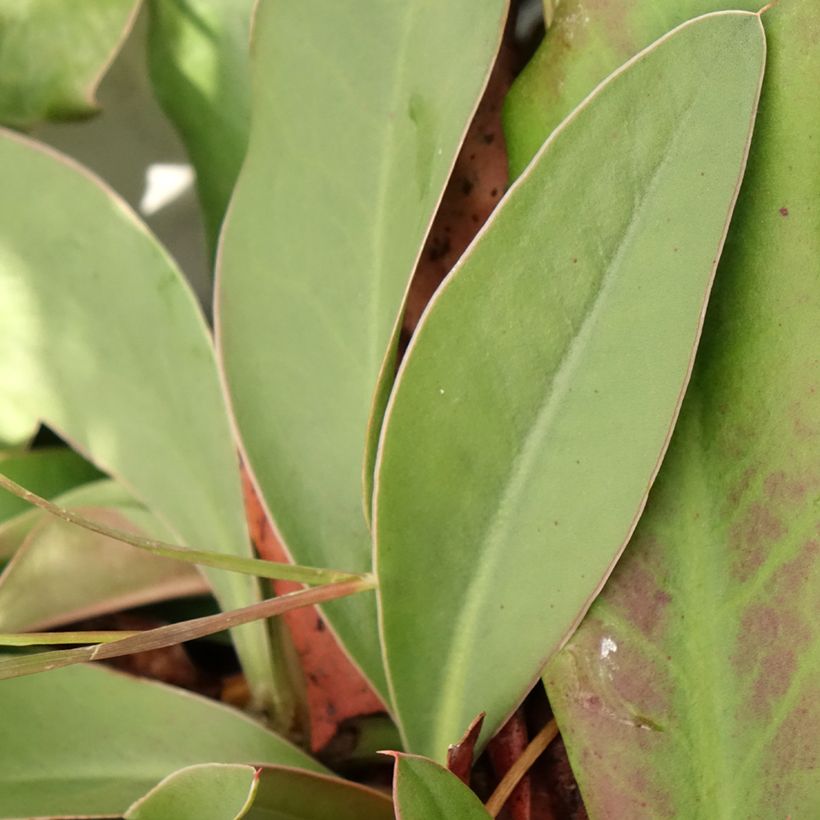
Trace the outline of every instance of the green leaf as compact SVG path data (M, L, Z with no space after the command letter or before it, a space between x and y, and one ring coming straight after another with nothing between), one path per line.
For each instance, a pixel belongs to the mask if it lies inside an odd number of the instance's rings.
M820 155L817 150L820 119L815 90L820 70L820 14L813 0L785 0L762 15L770 46L767 72L747 172L720 267L693 376L669 452L640 524L623 560L574 638L548 668L546 682L591 818L636 818L811 818L820 816L820 770L817 765L820 707L816 686L820 676L820 566L816 526L820 480L818 465L817 323L820 270ZM655 14L654 1L636 4L648 18Z
M52 448L4 456L0 455L0 473L26 486L40 495L50 498L62 493L76 486L91 482L100 477L100 472L83 458L66 448ZM0 522L4 522L29 509L29 505L24 501L0 489Z
M478 798L458 777L432 761L422 757L396 753L393 790L397 819L402 820L450 820L455 817L461 820L486 820L491 817Z
M150 76L159 102L180 133L196 170L199 192L211 245L215 248L223 217L245 154L249 125L250 91L249 42L252 0L149 0L150 23L148 45Z
M246 815L256 792L257 785L256 768L248 765L211 763L192 766L180 770L168 776L143 797L134 803L124 815L124 820L216 820L238 820Z
M393 820L392 801L386 795L354 783L305 771L276 767L262 767L259 772L259 785L253 804L247 816L248 820L328 820Z
M73 446L131 490L187 544L213 543L226 552L247 556L252 554L244 513L236 455L217 374L210 336L194 297L174 264L119 198L88 173L52 151L8 132L0 136L0 293L0 377L5 399L39 416ZM274 697L267 626L259 622L235 633L238 650L258 703L267 703ZM210 570L208 576L222 607L232 609L261 599L258 581L250 577Z
M0 632L46 629L95 616L181 596L201 594L207 591L200 573L192 565L157 557L46 515L33 529L0 576ZM157 518L133 501L129 506L81 509L83 513L112 526L140 533L162 534L166 531Z
M381 793L341 779L289 768L265 766L247 766L210 764L186 768L168 777L147 795L132 806L125 816L125 820L231 820L242 817L260 820L326 820L330 817L340 820L392 820L394 816L390 799Z
M716 11L737 9L755 12L764 4L764 0L602 0L544 0L549 29L535 56L515 81L504 105L503 117L511 180L518 177L548 136L571 111L605 78L628 59L673 28L696 16Z
M740 12L706 16L675 30L611 77L555 132L432 301L404 359L388 409L379 453L374 524L385 658L397 717L410 750L441 760L478 711L488 712L482 737L491 736L522 697L550 655L567 639L604 583L633 530L665 450L686 385L708 295L745 162L763 68L765 43L758 16Z
M61 815L122 814L131 803L176 769L198 763L215 762L227 763L252 761L323 771L321 766L294 746L232 709L170 687L121 675L99 667L77 666L44 675L0 682L4 718L0 723L0 818Z
M97 111L95 93L99 82L131 28L139 5L137 0L56 0L0 0L0 122L18 128L27 128L45 119L64 119L86 116Z
M506 11L506 0L489 0L477 6L473 0L409 0L399 3L323 0L311 3L260 3L254 28L253 121L248 153L223 236L217 302L218 336L233 408L247 458L264 500L295 562L367 572L371 563L370 537L362 509L361 486L363 450L372 394L414 264L497 49ZM332 628L384 698L386 689L378 641L374 598L367 596L325 608Z

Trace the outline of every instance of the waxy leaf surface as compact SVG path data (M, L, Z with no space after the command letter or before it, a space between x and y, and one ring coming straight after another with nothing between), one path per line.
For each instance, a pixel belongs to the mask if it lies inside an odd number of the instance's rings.
M196 171L198 188L210 243L215 248L222 221L245 154L249 125L250 89L249 40L253 0L190 0L170 2L166 0L149 0L148 54L151 79L158 100L182 137Z
M116 195L66 158L6 131L0 137L0 293L0 379L4 400L37 415L90 460L116 478L168 525L183 543L243 555L252 554L241 494L237 459L215 365L211 338L192 292L168 256ZM256 696L263 702L271 693L271 663L267 627L263 623L246 626L235 634L238 650ZM256 579L212 570L208 575L223 608L235 608L262 599Z
M301 751L238 712L190 693L90 666L78 666L28 678L0 682L3 718L0 722L0 817L11 818L62 815L119 815L159 781L181 767L208 762L239 763L251 761L322 771L322 767Z
M95 90L104 73L128 33L139 4L138 0L33 0L0 0L0 123L18 128L26 128L46 119L71 119L96 112Z
M533 58L516 80L505 102L503 114L511 180L517 178L548 136L571 111L605 78L627 60L675 27L699 15L717 11L738 9L754 12L764 5L763 0L559 0L545 0L545 15L550 23L547 35Z
M296 563L364 571L370 569L370 536L361 506L362 459L372 394L407 285L469 119L482 91L499 42L507 0L433 2L429 0L384 3L380 0L315 0L302 3L260 3L254 23L252 125L247 157L222 237L216 310L220 348L234 413L248 461L264 502ZM372 595L325 607L330 626L382 695L386 694Z
M456 817L462 820L488 820L490 816L477 796L454 774L431 760L413 755L396 754L393 790L397 820L449 820Z
M664 38L604 84L553 135L434 298L405 357L385 419L376 480L374 529L385 655L395 710L409 749L441 760L478 711L488 712L482 738L490 736L520 700L546 661L572 632L601 587L632 532L665 449L685 388L711 283L744 166L762 75L766 44L758 17L742 12L701 17Z
M820 697L820 552L817 539L818 460L817 323L820 274L820 112L815 95L820 68L820 10L812 0L785 0L761 15L769 43L767 70L747 171L720 266L693 375L669 451L638 528L622 560L575 636L548 667L545 681L591 818L629 817L638 820L737 818L820 817ZM655 21L658 2L633 2L631 20ZM538 120L509 121L509 128L535 129ZM621 42L611 31L612 49Z
M124 820L230 820L241 817L252 820L393 820L392 802L384 794L348 781L307 771L277 766L263 766L210 764L189 767L174 773L128 810Z
M237 820L245 816L256 791L257 781L255 768L249 765L212 763L190 766L175 772L164 779L147 794L134 803L124 815L124 820L216 820Z

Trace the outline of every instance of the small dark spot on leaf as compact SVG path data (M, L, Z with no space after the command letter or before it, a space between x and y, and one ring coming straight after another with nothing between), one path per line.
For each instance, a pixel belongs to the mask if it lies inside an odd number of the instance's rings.
M467 178L463 178L461 185L461 190L464 196L469 196L472 191L474 187L473 182Z
M495 134L491 132L488 132L483 135L483 139L486 144L490 144L494 141L495 137Z
M788 208L784 206L779 209L780 216L787 217L789 216L789 212Z

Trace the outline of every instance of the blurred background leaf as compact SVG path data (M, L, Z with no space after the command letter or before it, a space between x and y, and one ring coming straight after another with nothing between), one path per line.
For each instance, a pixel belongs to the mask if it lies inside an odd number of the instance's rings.
M87 116L97 111L96 90L101 78L127 35L139 6L139 0L20 0L0 0L0 123L16 128L27 129L46 119L70 119Z

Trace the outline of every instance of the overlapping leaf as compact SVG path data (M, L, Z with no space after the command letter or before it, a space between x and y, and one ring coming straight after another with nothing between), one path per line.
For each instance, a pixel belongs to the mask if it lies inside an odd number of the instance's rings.
M706 16L678 29L614 74L551 138L431 303L402 364L383 430L376 484L374 525L384 644L394 706L409 749L441 760L478 711L487 711L484 738L495 730L589 607L631 534L664 451L685 389L712 279L743 170L762 75L765 45L758 17L742 12Z
M235 820L246 816L255 795L258 782L256 769L252 766L240 764L208 763L190 766L170 774L145 795L133 804L124 815L124 820Z
M463 820L488 820L490 816L476 795L455 775L431 760L413 755L396 754L393 791L397 820L449 820L454 817Z
M721 263L692 380L670 450L637 531L619 567L573 639L547 669L548 688L591 818L815 817L820 813L818 767L820 644L818 621L820 570L816 530L818 485L816 321L820 275L820 164L816 147L820 126L815 90L820 68L820 14L812 0L786 0L762 14L769 41L768 66L748 168ZM650 0L629 3L633 27L654 25L660 4ZM509 119L508 128L535 134L541 118ZM546 111L554 101L543 87L538 98ZM621 37L611 33L608 48L621 48Z
M236 456L215 366L210 337L194 297L168 256L114 194L71 163L27 140L7 133L0 135L0 292L0 378L4 400L40 417L80 451L127 486L187 544L207 544L241 556L251 553L241 494ZM235 634L240 655L260 703L273 696L269 636L264 624L253 624ZM209 576L222 606L230 608L260 600L259 584L251 577L211 571Z
M114 540L53 518L45 513L35 512L36 521L0 577L0 632L42 630L101 614L175 597L206 593L202 577L194 565L156 557ZM115 527L158 537L171 535L159 520L121 490L117 499L111 499L105 481L100 494L105 500L105 507L74 507L78 512ZM84 488L87 494L100 483L94 483Z
M507 0L438 2L416 0L400 3L318 0L307 3L260 3L256 18L251 142L223 237L217 306L220 346L233 408L248 460L263 498L296 562L362 571L370 568L370 537L362 511L361 480L363 450L372 393L406 287L468 121L480 95L499 42ZM326 607L327 617L350 653L382 694L386 694L372 596Z
M125 820L224 820L243 817L249 820L326 820L332 816L336 820L390 820L394 817L390 799L381 793L350 782L312 772L277 766L263 766L210 764L189 767L174 773L131 807L125 816Z
M73 487L91 482L101 477L99 471L81 457L66 448L53 448L31 452L10 454L6 456L0 455L0 472L37 493L49 498L69 490ZM29 505L20 499L0 489L0 524L29 510ZM4 553L0 547L0 557Z
M90 666L76 666L36 677L0 682L3 716L0 722L0 818L122 814L130 804L175 770L198 763L218 761L226 763L254 762L291 766L322 772L322 767L298 749L241 714L223 706L179 690Z
M148 50L151 79L157 96L163 108L180 132L197 173L197 182L211 245L215 247L223 217L246 151L249 122L250 94L249 39L253 0L186 0L182 2L150 0L148 7L150 15Z
M572 110L609 74L655 40L685 21L710 12L735 9L755 12L764 4L761 0L559 0L545 0L545 17L549 22L549 32L536 54L516 80L505 102L504 111L505 132L511 179L518 177L547 137Z
M46 119L64 119L87 115L96 111L95 91L100 80L128 32L139 4L138 0L85 0L81 4L71 0L0 0L0 123L24 129Z

